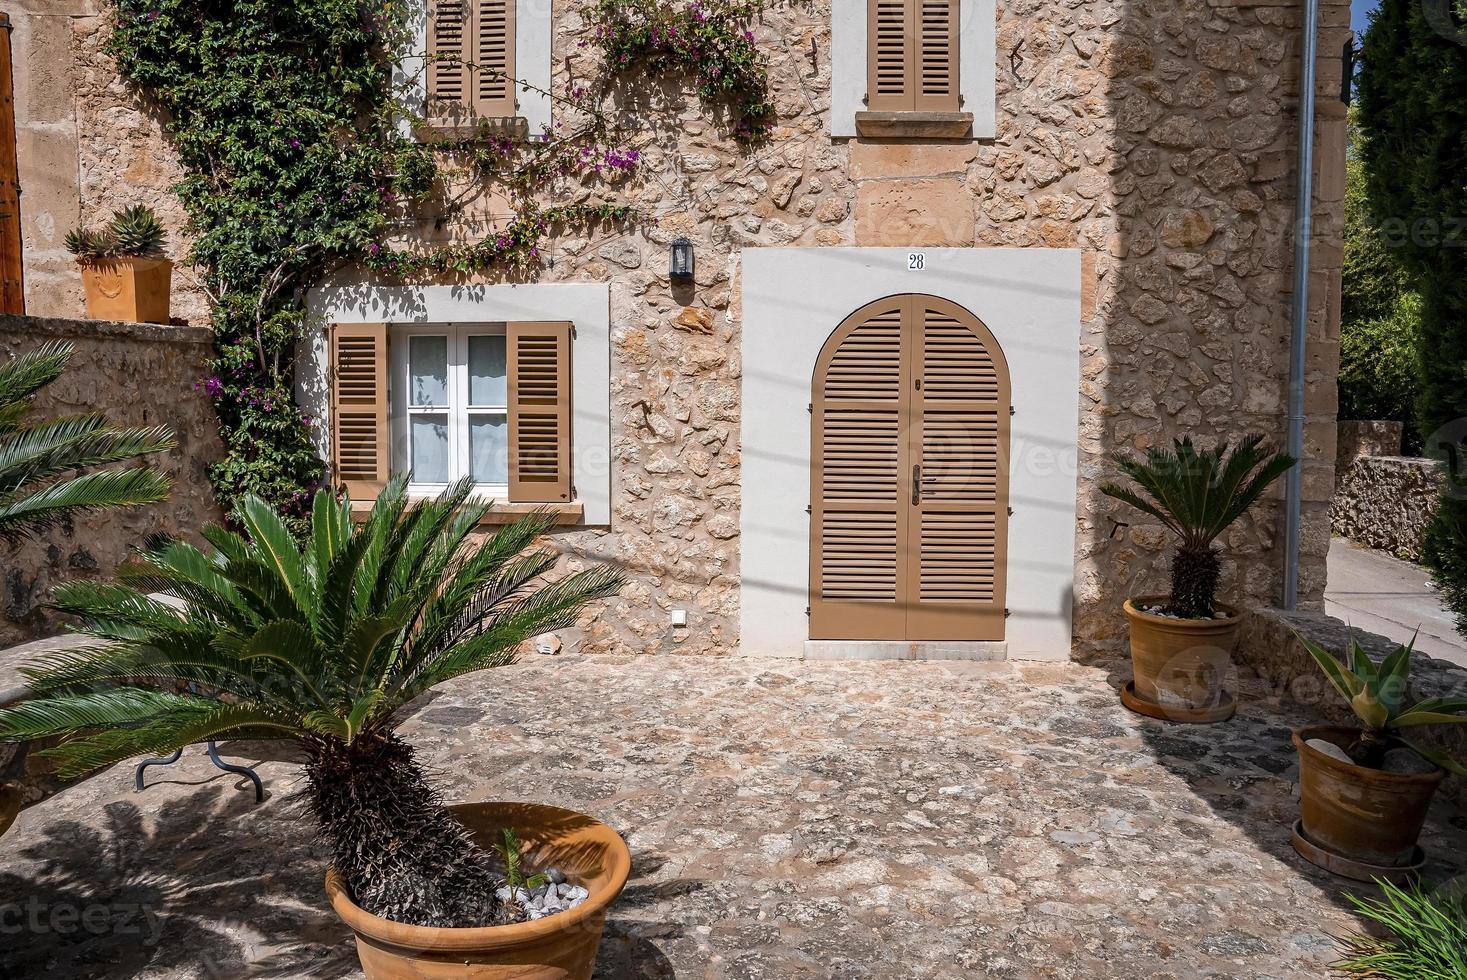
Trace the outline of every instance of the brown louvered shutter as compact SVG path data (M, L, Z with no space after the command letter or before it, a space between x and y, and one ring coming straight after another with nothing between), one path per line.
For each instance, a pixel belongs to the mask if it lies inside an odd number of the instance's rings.
M331 329L330 354L333 460L336 483L344 487L353 500L372 500L379 494L389 477L390 462L388 420L387 363L387 324L334 324Z
M511 117L517 114L515 91L515 0L471 0L475 6L472 20L473 52L473 109L480 117Z
M868 109L881 112L922 111L955 111L959 110L959 80L958 0L868 0Z
M507 325L509 450L510 454L509 495L511 502L558 502L571 500L571 324L567 322L512 322Z
M918 111L957 111L959 107L959 73L958 0L913 0L916 53L914 69L914 108Z
M472 61L467 4L473 0L434 0L429 12L428 47L431 57L428 73L428 98L437 105L430 106L429 115L436 115L456 108L467 109L470 103L469 65Z
M910 83L913 63L911 47L910 17L912 0L869 0L868 35L868 108L873 111L904 111L912 109L914 105Z

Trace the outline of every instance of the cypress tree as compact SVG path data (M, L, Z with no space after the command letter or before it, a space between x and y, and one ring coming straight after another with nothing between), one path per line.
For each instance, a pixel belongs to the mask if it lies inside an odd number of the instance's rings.
M1467 0L1383 0L1365 36L1359 92L1361 125L1365 132L1363 151L1371 209L1421 297L1417 410L1427 453L1446 462L1447 480L1440 507L1426 534L1425 558L1457 620L1459 629L1467 633Z

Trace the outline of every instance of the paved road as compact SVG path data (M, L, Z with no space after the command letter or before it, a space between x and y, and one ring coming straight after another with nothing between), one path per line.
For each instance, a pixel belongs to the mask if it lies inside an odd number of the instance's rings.
M1467 667L1467 640L1454 629L1453 618L1429 584L1429 575L1424 568L1397 559L1384 552L1365 548L1336 537L1331 543L1328 559L1328 583L1325 596L1325 612L1357 627L1402 642L1410 641L1413 631L1420 630L1414 649Z

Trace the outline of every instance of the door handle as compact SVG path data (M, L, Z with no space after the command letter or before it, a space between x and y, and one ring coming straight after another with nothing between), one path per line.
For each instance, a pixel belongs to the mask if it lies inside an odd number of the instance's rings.
M921 464L914 464L912 468L912 479L911 502L914 506L920 504L921 496Z

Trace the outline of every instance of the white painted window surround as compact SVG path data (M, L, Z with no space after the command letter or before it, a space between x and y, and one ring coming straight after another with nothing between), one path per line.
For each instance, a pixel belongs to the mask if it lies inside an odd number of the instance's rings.
M975 314L997 338L1009 367L1014 411L1009 450L1011 516L1008 539L1006 653L1012 659L1068 660L1071 648L1080 394L1080 251L1036 248L780 248L746 248L742 254L743 347L741 449L740 653L748 656L807 656L810 546L811 418L807 411L817 357L826 340L849 314L868 303L895 294L924 293L946 298Z
M313 325L302 342L296 368L296 398L303 410L321 421L314 432L321 458L330 460L330 421L328 327L329 323L388 323L390 363L398 367L388 375L394 467L405 458L407 446L399 444L407 426L398 388L405 378L406 364L398 359L402 341L413 334L438 334L462 338L475 334L494 332L510 321L569 321L575 326L571 354L572 392L572 470L576 499L582 504L584 526L609 526L611 518L610 382L610 287L602 283L549 283L440 286L408 286L342 285L309 290L307 304ZM466 350L450 358L453 363L466 360ZM468 445L454 442L460 452Z
M515 54L519 115L525 118L532 138L548 134L552 124L552 103L546 92L550 91L552 78L552 0L515 0ZM412 52L401 59L401 76L415 80L412 90L405 100L413 111L421 113L426 101L425 57L428 47L427 24L427 0L410 0L409 22L414 36Z
M973 138L992 139L996 134L996 17L995 0L959 0L959 58L961 111L973 113ZM831 134L835 137L856 137L856 114L867 109L864 99L868 85L867 49L868 0L833 0L832 21L832 83Z

